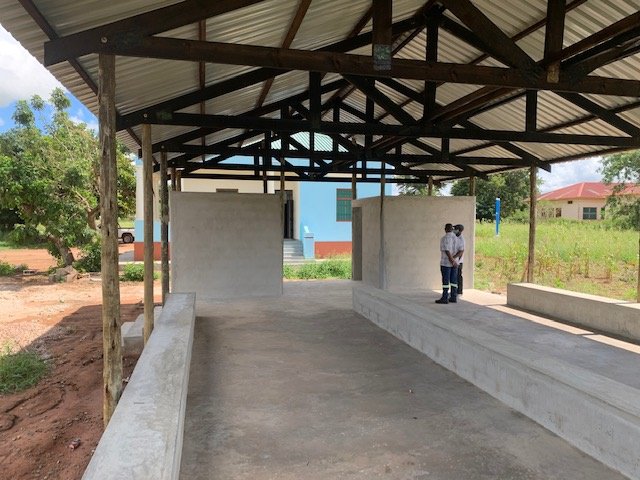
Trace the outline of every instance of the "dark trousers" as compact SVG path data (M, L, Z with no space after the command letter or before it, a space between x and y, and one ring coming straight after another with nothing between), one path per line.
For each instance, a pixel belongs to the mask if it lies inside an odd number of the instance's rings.
M454 291L457 292L458 267L453 267L441 266L443 297L447 295L451 286L452 290L452 295L454 295ZM455 288L456 290L453 290Z
M462 295L463 291L463 275L462 270L463 264L459 262L457 270L458 271L457 276L458 295Z

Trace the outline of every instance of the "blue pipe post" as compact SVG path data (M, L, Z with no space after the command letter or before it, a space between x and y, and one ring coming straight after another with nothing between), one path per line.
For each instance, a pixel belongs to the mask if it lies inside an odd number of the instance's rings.
M500 198L496 198L495 203L495 208L496 228L496 236L499 236L500 224L500 218L501 202Z

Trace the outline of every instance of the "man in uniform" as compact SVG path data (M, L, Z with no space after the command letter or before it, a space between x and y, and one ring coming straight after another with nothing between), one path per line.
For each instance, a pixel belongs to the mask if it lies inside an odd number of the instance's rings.
M442 297L434 302L440 304L456 303L457 299L457 262L455 258L457 238L453 232L453 225L448 222L445 226L445 234L440 241L440 247L441 257L440 266L442 277L442 286L443 290ZM451 294L449 297L449 290L451 287Z
M456 252L454 256L458 264L457 287L457 294L462 296L463 292L463 256L465 248L465 242L464 238L462 234L464 227L462 224L458 224L453 227L456 238Z

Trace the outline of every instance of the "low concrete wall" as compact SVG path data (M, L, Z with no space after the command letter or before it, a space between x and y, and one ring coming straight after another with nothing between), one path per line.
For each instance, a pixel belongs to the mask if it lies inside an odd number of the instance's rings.
M83 476L83 480L174 480L179 476L184 428L184 423L195 318L195 294L170 294L160 315L156 320L154 330L138 361L130 380Z
M441 289L441 284L439 240L444 234L445 223L463 224L465 229L463 234L466 242L463 267L464 283L466 288L473 288L474 243L475 229L475 197L387 196L384 200L384 209L381 222L379 197L356 200L352 202L355 212L357 208L362 210L358 219L361 223L361 236L357 239L354 235L354 251L361 251L362 275L363 283L388 290L401 289ZM356 245L357 240L361 240L362 246Z
M640 405L638 401L638 390L577 367L543 357L532 350L516 345L476 328L472 324L427 310L401 297L367 286L353 288L353 304L354 310L448 369L555 433L594 458L634 479L640 479Z
M170 200L171 210L172 266L171 264L172 292L195 292L199 299L212 299L257 296L277 296L282 294L283 236L283 211L280 195L223 193L199 193L171 192Z
M507 286L507 305L522 309L600 331L640 341L640 304L625 302L604 297L579 293L527 283L512 283Z

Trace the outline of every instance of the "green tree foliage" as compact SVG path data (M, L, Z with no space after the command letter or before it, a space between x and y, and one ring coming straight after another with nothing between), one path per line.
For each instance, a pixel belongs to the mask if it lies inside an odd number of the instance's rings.
M99 212L99 164L100 160L99 143L96 135L83 124L77 124L71 121L67 112L70 102L62 90L55 89L48 104L35 95L30 102L18 101L13 118L18 126L0 136L0 202L4 208L14 209L24 222L24 228L39 231L48 245L50 251L66 265L70 265L74 260L70 247L86 245L95 237ZM118 152L118 165L119 209L122 216L133 214L135 207L135 179L133 167L121 148ZM36 114L44 120L42 130L36 126Z
M525 170L517 170L515 171L491 175L488 180L476 179L476 218L483 220L493 220L495 216L495 198L501 198L501 217L507 218L526 208L529 191L529 172ZM467 196L469 191L469 179L464 179L454 182L451 192L453 196Z
M398 187L400 195L419 196L428 196L428 184L404 183L399 183ZM434 184L433 189L433 195L439 195L441 186Z
M618 183L613 190L613 194L608 198L607 205L608 217L625 228L634 229L639 232L637 286L636 301L640 303L640 197L625 195L625 190L631 186L640 186L640 150L636 150L605 157L602 162L602 168L603 180L608 184Z

